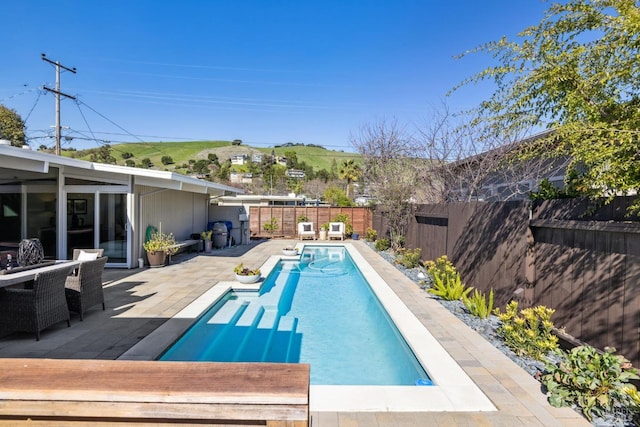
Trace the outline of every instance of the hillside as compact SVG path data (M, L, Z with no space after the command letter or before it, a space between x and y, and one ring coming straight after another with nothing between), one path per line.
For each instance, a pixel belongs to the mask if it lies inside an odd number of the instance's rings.
M360 154L329 150L316 146L288 146L257 148L243 144L234 146L230 141L192 141L190 142L166 142L117 144L111 146L111 155L115 158L118 165L125 165L123 154L128 153L132 155L130 159L134 161L137 166L143 158L149 158L154 166L153 168L181 172L180 166L192 160L206 159L210 153L216 154L221 162L235 155L258 153L271 154L273 150L277 156L282 156L287 151L295 151L299 162L303 161L317 171L323 169L330 170L333 158L339 166L344 161L350 159L360 162ZM77 151L63 151L64 156L86 160L90 160L93 150L81 150ZM175 164L164 166L161 161L163 156L170 156Z

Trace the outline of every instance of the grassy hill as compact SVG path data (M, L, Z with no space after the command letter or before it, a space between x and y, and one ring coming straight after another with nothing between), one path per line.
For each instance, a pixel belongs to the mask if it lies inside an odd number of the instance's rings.
M235 155L259 153L270 154L274 151L277 156L283 156L286 151L295 151L299 162L303 161L317 171L323 169L330 170L333 158L339 166L345 160L353 159L360 163L360 154L325 149L317 146L282 146L273 148L255 148L244 144L234 145L229 141L194 141L190 142L165 142L117 144L111 146L111 154L119 165L125 165L125 159L122 155L129 152L132 156L131 158L137 166L143 158L149 158L156 169L182 172L180 166L192 160L206 159L210 153L215 153L221 162ZM91 160L91 154L97 150L62 151L64 156L87 160ZM161 161L162 156L170 156L175 164L164 166Z

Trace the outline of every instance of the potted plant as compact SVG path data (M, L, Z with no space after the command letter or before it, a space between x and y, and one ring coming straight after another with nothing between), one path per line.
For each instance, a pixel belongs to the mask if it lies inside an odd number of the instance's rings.
M166 234L160 231L156 231L151 234L149 241L144 242L143 247L146 252L150 267L160 267L165 265L166 256L174 253L175 249L176 241L172 233Z
M329 228L329 224L328 223L324 223L323 225L322 223L319 233L319 240L326 240L327 238L327 232Z
M297 256L298 254L298 249L292 246L289 245L285 247L282 250L283 255L288 256Z
M244 267L243 263L239 263L234 269L235 276L237 281L247 284L248 283L253 283L257 282L260 278L261 273L259 269L251 269Z
M203 231L200 233L203 240L204 240L205 252L208 253L212 251L212 236L213 230L209 230L207 231Z

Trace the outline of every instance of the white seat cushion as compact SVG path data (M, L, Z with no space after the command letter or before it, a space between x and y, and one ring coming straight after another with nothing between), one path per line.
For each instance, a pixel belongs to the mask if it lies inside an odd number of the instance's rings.
M81 250L78 256L77 260L80 261L85 261L96 260L98 256L97 252L92 253Z

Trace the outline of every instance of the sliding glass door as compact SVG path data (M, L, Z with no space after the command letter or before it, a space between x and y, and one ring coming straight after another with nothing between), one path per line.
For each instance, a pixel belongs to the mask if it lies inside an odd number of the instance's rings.
M66 192L67 219L66 224L67 228L66 251L67 258L71 259L74 249L93 248L102 248L108 259L107 264L114 266L128 266L128 238L127 193L108 191L109 187L90 192L85 191L89 189L85 187L81 192ZM73 190L80 189L77 185Z
M126 202L127 198L126 194L100 194L99 203L99 247L105 249L105 254L109 256L108 262L113 263L126 263L127 259L127 215Z

